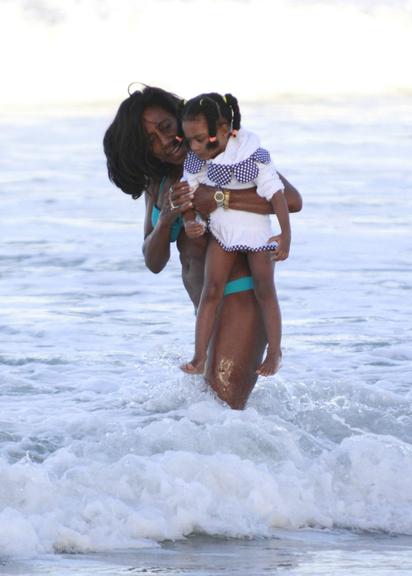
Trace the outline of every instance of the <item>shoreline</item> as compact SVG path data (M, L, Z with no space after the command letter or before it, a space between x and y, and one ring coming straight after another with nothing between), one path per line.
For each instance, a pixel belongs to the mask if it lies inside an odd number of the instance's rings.
M277 531L273 538L247 539L218 538L197 535L175 542L168 541L150 548L128 549L94 553L41 555L36 558L0 559L0 572L3 576L46 574L50 576L100 574L119 576L126 573L140 574L206 576L212 574L265 576L271 571L282 570L283 575L330 574L337 576L349 576L355 574L393 575L412 573L412 536L394 536L387 534L357 533L341 530L319 530Z

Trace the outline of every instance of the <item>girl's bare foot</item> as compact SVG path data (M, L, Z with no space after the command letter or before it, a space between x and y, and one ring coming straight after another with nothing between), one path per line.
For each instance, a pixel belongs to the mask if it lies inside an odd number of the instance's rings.
M205 369L205 360L198 361L194 358L191 362L184 364L180 365L181 370L188 374L203 374Z
M282 353L273 353L268 351L267 355L263 362L256 371L257 374L261 376L269 376L275 374L279 369L281 365Z

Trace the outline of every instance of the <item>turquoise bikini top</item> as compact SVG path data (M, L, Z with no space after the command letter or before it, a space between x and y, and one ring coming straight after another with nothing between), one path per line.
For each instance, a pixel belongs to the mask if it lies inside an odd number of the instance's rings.
M175 242L179 235L183 226L183 219L180 215L173 223L171 227L170 238L170 242ZM158 221L160 213L160 209L157 206L153 205L151 219L153 227L155 227Z
M171 227L170 242L175 242L177 239L182 229L183 225L183 219L180 214L173 223ZM155 227L158 221L160 213L160 209L155 205L153 205L151 219L153 227ZM159 190L159 198L162 194L164 185L166 179L164 178L160 181Z

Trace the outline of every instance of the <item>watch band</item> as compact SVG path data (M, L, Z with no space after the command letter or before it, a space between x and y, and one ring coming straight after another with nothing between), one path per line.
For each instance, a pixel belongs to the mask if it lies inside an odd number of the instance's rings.
M224 189L224 199L223 206L224 210L227 210L229 207L230 195L230 191L226 189Z

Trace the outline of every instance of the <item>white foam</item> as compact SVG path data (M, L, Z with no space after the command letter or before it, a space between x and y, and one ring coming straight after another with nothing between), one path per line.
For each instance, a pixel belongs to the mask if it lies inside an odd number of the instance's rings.
M3 513L0 517L1 548L7 552L91 551L142 546L168 539L179 539L194 532L233 537L269 536L277 528L338 527L397 532L412 534L412 489L409 482L412 472L412 452L410 446L393 437L367 434L346 438L332 450L324 450L314 457L301 446L301 432L285 422L260 415L252 408L238 414L220 406L212 400L204 400L181 413L136 426L129 422L102 435L102 427L80 431L81 443L56 451L40 464L26 459L15 464L1 463ZM20 536L23 530L27 536L22 543Z

